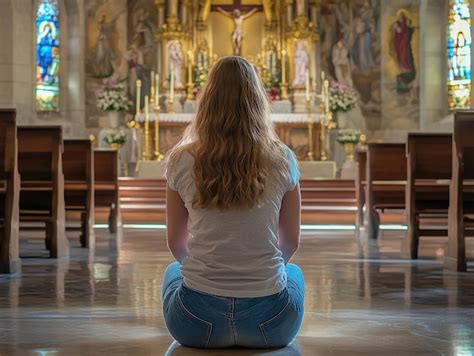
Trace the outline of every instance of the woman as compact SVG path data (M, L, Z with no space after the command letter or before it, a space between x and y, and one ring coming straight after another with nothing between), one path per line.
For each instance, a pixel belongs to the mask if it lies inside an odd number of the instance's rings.
M169 248L177 261L165 270L163 285L163 305L166 324L172 336L183 345L202 348L222 348L235 346L261 348L283 347L289 344L299 330L303 315L304 283L302 272L296 265L288 263L298 247L300 228L300 206L299 173L295 156L278 138L269 117L268 99L254 68L244 59L236 56L223 58L215 64L202 93L196 118L184 135L182 142L172 150L167 165L167 236Z

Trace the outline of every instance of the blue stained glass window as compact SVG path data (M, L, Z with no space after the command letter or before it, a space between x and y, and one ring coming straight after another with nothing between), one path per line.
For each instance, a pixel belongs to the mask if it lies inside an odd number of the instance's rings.
M59 52L59 8L56 0L41 0L38 6L36 17L36 107L38 111L59 111L59 97L60 93L59 78L60 57Z
M470 0L449 0L449 10L447 40L448 68L448 76L447 80L448 86L448 105L451 110L470 108L471 102L471 17L469 5Z

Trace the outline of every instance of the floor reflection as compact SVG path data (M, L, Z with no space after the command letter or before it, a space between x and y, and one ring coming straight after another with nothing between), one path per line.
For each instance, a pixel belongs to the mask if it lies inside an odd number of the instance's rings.
M173 342L164 325L161 308L161 277L171 257L166 248L163 231L139 231L125 230L119 242L104 230L98 230L95 252L80 248L77 236L70 235L71 255L69 260L45 259L43 239L32 236L22 239L23 273L17 276L0 276L0 355L97 355L109 354L158 355L198 355L202 353L213 355L231 354L248 355L268 354L275 355L385 355L471 355L474 351L474 273L443 272L441 258L445 242L443 239L422 239L421 259L413 262L399 259L398 254L402 236L394 234L385 234L380 241L370 241L361 249L360 241L351 234L322 234L306 231L302 238L301 247L295 260L303 269L306 280L305 315L301 331L291 347L279 350L228 350L198 351L181 346ZM467 244L472 262L474 246L471 238Z

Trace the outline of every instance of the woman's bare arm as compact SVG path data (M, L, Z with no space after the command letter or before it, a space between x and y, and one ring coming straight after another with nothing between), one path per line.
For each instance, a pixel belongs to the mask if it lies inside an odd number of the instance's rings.
M166 213L167 239L168 247L178 262L182 263L187 256L188 250L187 244L189 235L188 230L188 212L178 192L174 191L167 186L166 197Z
M288 263L299 247L300 235L301 213L301 200L299 182L294 189L286 193L283 199L280 211L279 224L279 236L278 241L279 247L282 251L285 264Z

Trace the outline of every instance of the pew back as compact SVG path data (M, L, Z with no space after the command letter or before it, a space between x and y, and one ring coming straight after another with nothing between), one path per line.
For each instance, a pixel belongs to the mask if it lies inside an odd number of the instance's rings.
M64 141L63 166L64 177L66 181L72 181L86 182L91 184L93 180L93 153L92 142L87 139L69 139Z
M408 167L409 171L412 175L413 179L450 179L452 170L451 157L452 159L452 135L445 133L409 133L407 140L407 147Z
M55 199L52 195L57 195L59 190L64 190L61 157L63 148L62 135L62 130L60 126L24 126L18 128L18 166L21 178L20 211L27 212L27 216L33 211L37 212L34 214L51 215Z
M407 173L405 144L399 143L369 143L367 151L366 180L367 180L367 204L374 208L403 208L405 203L404 193L405 189Z

